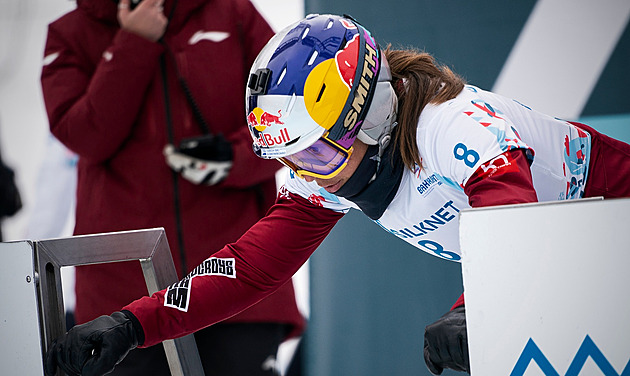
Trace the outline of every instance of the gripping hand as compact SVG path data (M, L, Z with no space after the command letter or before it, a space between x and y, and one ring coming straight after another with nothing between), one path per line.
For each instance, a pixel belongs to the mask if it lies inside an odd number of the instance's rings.
M174 145L168 144L163 150L168 165L174 170L178 172L186 179L195 184L215 185L224 180L228 175L232 165L232 149L230 143L221 135L214 136L205 136L182 141L181 145L177 149Z
M58 367L69 375L74 376L82 375L89 376L99 376L112 372L115 366L122 361L129 351L137 347L139 343L144 341L144 336L139 323L132 321L133 314L126 312L116 312L109 316L101 316L89 322L74 327L66 333L53 341L47 352L45 362L45 372L47 376L55 375Z
M460 306L448 312L435 322L429 325L425 329L424 346L424 356L425 362L429 370L435 375L440 375L445 368L452 369L458 371L470 372L469 356L467 338L465 310L465 306Z

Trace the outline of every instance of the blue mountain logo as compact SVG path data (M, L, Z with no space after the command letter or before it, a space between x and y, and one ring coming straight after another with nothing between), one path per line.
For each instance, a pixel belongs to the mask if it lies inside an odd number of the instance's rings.
M610 363L588 334L587 335L578 350L565 375L566 376L578 376L588 358L592 359L602 372L604 376L630 376L630 360L626 365L621 374L617 373ZM560 376L547 358L533 340L530 338L511 372L510 376L523 376L531 361L534 361L546 376Z

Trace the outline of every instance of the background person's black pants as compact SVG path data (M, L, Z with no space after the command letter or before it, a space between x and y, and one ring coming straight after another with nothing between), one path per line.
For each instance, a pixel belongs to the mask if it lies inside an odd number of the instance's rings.
M278 347L285 338L289 327L283 324L269 323L241 323L237 324L218 324L196 332L195 337L206 376L277 376L273 368L275 361ZM110 375L117 376L138 376L142 375L163 376L171 376L164 350L161 344L149 348L132 350Z

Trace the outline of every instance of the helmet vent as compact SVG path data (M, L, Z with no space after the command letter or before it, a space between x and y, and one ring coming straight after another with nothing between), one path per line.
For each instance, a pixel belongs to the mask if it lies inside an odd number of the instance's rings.
M334 23L334 22L331 18L327 24L324 30L327 30L333 27Z
M296 102L297 98L295 92L293 92L287 104L286 108L285 115L290 115Z
M281 72L276 84L276 85L280 85L280 84L285 76L287 71L286 66L285 66Z
M305 39L308 34L310 30L310 27L307 27L302 34L301 39Z
M315 49L311 55L309 59L308 64L309 66L313 65L314 62L318 55L318 53Z
M320 101L323 94L325 90L326 86L327 85L323 84L318 95L316 102L319 102Z

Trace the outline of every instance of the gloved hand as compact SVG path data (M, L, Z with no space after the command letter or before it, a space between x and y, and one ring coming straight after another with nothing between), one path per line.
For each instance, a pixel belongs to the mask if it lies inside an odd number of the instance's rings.
M470 369L465 312L465 306L460 306L448 312L435 322L429 325L425 329L424 346L424 356L425 362L429 370L435 375L440 375L445 368L470 373Z
M132 314L126 310L122 312L115 312L109 316L101 316L87 323L75 326L66 333L53 341L47 352L45 362L45 376L55 376L58 367L71 376L79 375L90 376L99 376L112 372L115 366L122 361L128 352L144 342L144 334L140 325Z
M223 136L218 134L183 140L178 148L171 144L166 145L163 152L166 158L167 164L174 170L180 173L186 179L196 184L214 185L222 181L228 176L232 163L232 150L231 145Z

